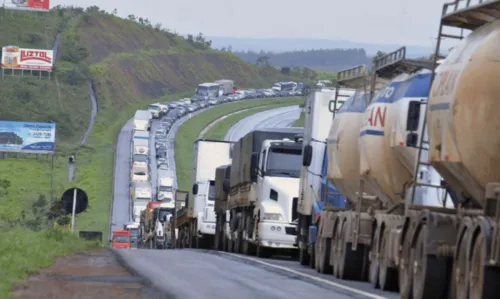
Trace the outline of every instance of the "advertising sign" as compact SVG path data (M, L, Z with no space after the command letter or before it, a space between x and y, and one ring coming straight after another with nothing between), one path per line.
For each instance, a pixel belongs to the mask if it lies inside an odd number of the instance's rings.
M5 8L10 9L28 10L39 11L44 11L49 10L50 5L50 1L48 0L4 0L4 4Z
M53 153L55 149L55 133L56 123L19 122L15 121L0 121L0 152L12 152L33 153L42 154Z
M16 46L7 46L2 48L2 58L1 67L5 69L31 70L52 71L53 65L53 50L48 50L32 49L20 48Z

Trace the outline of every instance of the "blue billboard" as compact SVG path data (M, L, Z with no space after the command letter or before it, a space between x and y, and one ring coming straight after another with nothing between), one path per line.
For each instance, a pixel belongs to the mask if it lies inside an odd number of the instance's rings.
M56 123L50 123L24 122L12 121L0 121L0 152L15 152L45 154L54 152L55 148L55 133Z

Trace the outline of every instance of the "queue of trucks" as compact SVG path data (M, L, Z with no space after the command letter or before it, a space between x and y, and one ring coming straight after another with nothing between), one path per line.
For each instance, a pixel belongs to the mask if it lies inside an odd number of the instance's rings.
M338 72L336 92L316 91L307 98L305 113L305 127L302 138L283 133L273 136L251 132L234 144L230 163L218 166L215 172L215 206L216 220L214 245L216 249L266 256L268 250L297 249L300 262L324 273L330 273L341 279L367 280L376 288L399 291L401 298L425 299L458 298L470 299L495 298L500 264L500 172L497 168L500 157L496 111L498 91L496 56L500 39L500 1L456 1L444 5L435 53L430 61L407 59L405 47L374 59L370 73L365 65ZM446 57L441 57L440 46L443 38L461 40ZM473 31L467 36L446 33L451 27ZM200 232L199 227L192 227L188 237L196 237Z

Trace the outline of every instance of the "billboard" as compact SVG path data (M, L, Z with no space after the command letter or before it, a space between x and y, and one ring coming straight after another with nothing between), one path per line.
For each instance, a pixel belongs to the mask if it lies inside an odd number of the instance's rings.
M20 48L16 46L6 46L2 48L2 58L1 67L5 69L31 70L46 71L52 71L53 65L53 51L51 50L30 49L24 48Z
M56 123L50 123L25 122L11 121L0 121L0 152L11 152L34 153L42 154L53 153L55 149L55 133Z
M4 0L4 7L8 9L28 10L39 11L44 11L49 10L50 5L50 1L48 0Z

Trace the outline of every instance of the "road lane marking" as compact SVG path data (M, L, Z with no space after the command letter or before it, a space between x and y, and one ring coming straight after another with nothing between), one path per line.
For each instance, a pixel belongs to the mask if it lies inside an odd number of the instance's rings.
M291 273L293 274L302 276L315 281L327 284L334 287L338 288L360 295L370 298L375 299L388 299L385 297L363 291L338 283L325 279L311 275L295 270L282 266L280 266L265 262L258 259L253 258L245 256L225 252L225 254L235 257L248 260L254 262L270 267Z

